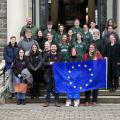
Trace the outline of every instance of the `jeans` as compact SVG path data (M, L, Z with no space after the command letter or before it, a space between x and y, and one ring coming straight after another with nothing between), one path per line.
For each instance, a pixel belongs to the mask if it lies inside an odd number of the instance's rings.
M9 79L8 88L8 90L10 93L14 93L13 88L13 81L14 75L12 69L8 69L5 74Z
M51 94L51 92L54 92L55 94L55 101L57 102L59 99L59 93L55 93L54 90L54 81L53 76L51 76L49 82L47 82L47 87L46 85L47 92L46 101L49 102L50 102Z
M16 98L19 100L25 100L26 96L25 93L23 93L17 92L16 94ZM21 79L15 76L14 77L15 83L18 83L16 84L21 83Z

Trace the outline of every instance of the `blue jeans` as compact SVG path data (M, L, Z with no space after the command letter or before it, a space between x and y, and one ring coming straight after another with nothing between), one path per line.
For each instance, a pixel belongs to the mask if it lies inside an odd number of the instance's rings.
M25 93L23 93L17 92L16 94L16 98L19 100L25 100L26 96ZM21 83L21 79L15 76L14 77L15 84L16 83L18 83L16 84Z
M14 93L13 88L13 79L14 75L12 69L8 69L5 74L8 78L9 80L8 86L8 90L10 93Z

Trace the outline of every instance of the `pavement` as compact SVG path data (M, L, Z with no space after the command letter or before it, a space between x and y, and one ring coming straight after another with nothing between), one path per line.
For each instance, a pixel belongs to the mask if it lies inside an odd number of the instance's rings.
M4 105L0 105L0 120L120 120L120 104L98 104L98 105L94 107L92 106L86 107L82 105L78 107L65 107L64 104L61 104L61 107L55 107L54 104L51 104L49 107L45 108L44 109L43 104L30 104L22 105L10 104L6 104Z

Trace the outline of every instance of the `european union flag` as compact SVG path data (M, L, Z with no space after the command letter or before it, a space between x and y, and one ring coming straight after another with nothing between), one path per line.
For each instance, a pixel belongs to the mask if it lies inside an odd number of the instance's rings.
M77 93L84 92L84 91L96 89L101 88L107 88L107 61L103 59L104 60L95 60L83 62L66 62L68 63L62 62L54 63L53 65L53 69L55 84L55 92L58 93Z

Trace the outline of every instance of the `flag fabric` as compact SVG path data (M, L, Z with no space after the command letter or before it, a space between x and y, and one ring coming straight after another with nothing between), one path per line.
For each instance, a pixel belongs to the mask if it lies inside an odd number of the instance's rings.
M55 92L58 93L68 93L68 94L84 92L84 91L96 89L103 88L107 88L107 60L103 60L105 59L101 60L94 60L83 62L58 62L53 64L53 69L55 84Z

